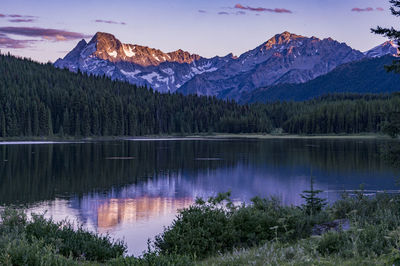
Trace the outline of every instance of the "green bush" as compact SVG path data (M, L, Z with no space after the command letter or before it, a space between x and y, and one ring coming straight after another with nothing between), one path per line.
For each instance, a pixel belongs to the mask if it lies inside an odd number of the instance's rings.
M62 255L67 257L70 256L84 260L99 261L104 261L121 256L125 253L126 247L122 242L118 241L115 242L111 240L109 236L102 236L85 230L81 227L74 229L73 224L66 221L57 223L52 221L51 219L46 219L41 215L32 215L32 221L26 225L26 234L28 239L35 238L42 239L47 243L53 245L58 251Z
M328 232L323 235L318 243L317 249L320 254L325 255L329 255L334 254L343 253L343 251L348 251L349 245L350 240L349 242L348 236L344 233L340 232L339 232L332 231Z
M231 213L234 208L231 204L224 205L220 204L229 197L221 194L218 198L210 198L208 202L198 199L195 204L181 211L173 222L171 226L167 227L164 232L156 237L155 242L156 248L164 254L175 253L184 255L185 254L201 257L221 251L227 250L233 244L237 242L237 236L230 220Z
M23 238L18 239L11 239L6 245L1 248L0 257L0 265L65 265L78 265L73 260L57 254L55 249L53 246L45 244L46 243L42 240L27 241L27 240Z
M107 236L103 236L87 231L80 227L74 229L73 224L65 221L56 223L50 219L46 219L41 215L32 214L32 219L28 220L23 211L7 208L1 212L0 235L0 265L64 265L73 264L78 261L89 261L104 262L108 260L122 256L126 250L125 245L119 241L113 241Z
M234 206L230 198L230 193L219 194L216 198L211 198L206 202L199 198L194 205L181 211L170 227L167 227L162 234L158 235L155 240L155 246L158 251L163 254L171 254L190 255L199 258L203 258L219 252L224 252L232 250L234 248L249 247L262 244L266 241L273 240L280 240L289 241L310 235L311 229L313 223L309 216L299 208L283 206L275 199L264 199L256 198L252 199L252 204L247 205Z

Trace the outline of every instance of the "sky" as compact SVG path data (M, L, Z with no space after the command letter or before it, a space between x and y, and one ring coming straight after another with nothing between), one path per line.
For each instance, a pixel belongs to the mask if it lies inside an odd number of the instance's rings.
M303 36L323 38L330 37L340 42L344 42L356 50L365 51L387 41L384 37L372 34L369 29L378 25L387 27L399 25L399 18L392 16L389 9L389 0L217 0L70 0L1 0L0 11L0 52L29 58L42 62L54 61L58 58L63 57L83 38L88 41L98 31L111 33L124 43L143 45L169 52L180 49L206 57L223 56L229 53L239 55L258 46L276 34L287 31Z

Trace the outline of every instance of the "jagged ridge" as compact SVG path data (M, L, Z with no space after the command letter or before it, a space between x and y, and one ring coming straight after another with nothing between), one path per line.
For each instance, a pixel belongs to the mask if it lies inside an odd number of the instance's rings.
M240 100L242 96L260 87L289 83L293 84L306 82L331 71L342 64L359 60L366 57L379 57L384 55L397 53L397 48L393 42L387 42L364 53L353 49L344 43L340 43L330 38L322 39L297 35L286 31L273 37L254 49L235 57L231 54L224 57L204 58L198 55L181 50L165 53L160 50L134 44L122 44L113 34L97 32L87 44L85 40L80 41L76 47L62 59L56 61L55 66L61 68L67 68L72 71L79 70L97 75L106 75L114 79L123 80L140 85L148 85L161 92L173 92L177 91L186 94L212 95L222 98L228 98Z

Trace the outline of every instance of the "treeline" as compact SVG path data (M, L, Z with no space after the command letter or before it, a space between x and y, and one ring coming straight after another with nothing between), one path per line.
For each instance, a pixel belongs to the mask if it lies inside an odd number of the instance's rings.
M210 97L185 96L178 94L161 94L145 87L140 87L122 82L113 81L105 77L88 76L81 73L76 74L68 71L56 69L50 64L41 64L25 59L19 59L9 55L0 55L0 137L17 136L47 136L55 134L60 135L83 136L111 136L186 133L217 132L269 132L272 127L267 116L260 117L253 109L245 105L240 105L232 101L225 101Z
M90 76L78 72L77 74L55 68L50 64L40 64L27 59L21 59L8 55L0 55L0 137L65 135L72 136L135 136L157 134L189 134L219 132L224 133L269 133L275 130L296 134L356 133L365 132L379 132L383 124L389 121L392 114L400 111L400 98L399 94L387 95L332 95L304 102L279 102L264 104L241 105L233 101L222 100L212 97L184 96L180 94L161 94L145 87L141 87L103 77Z
M259 106L259 108L264 109L272 121L273 127L278 128L282 128L283 132L294 134L335 134L346 133L350 134L367 132L374 133L380 132L385 125L393 122L392 120L396 118L393 114L400 113L400 94L397 93L389 95L363 94L342 94L330 95L303 102L278 102Z

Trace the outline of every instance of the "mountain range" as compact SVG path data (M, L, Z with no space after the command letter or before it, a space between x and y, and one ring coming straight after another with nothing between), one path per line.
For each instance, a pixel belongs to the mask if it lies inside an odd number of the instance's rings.
M112 79L126 81L133 84L146 85L160 92L179 92L185 94L207 95L225 99L233 99L241 102L254 101L256 95L264 94L263 100L269 94L265 91L277 91L271 88L283 88L288 84L305 84L329 73L340 66L355 62L360 62L368 58L377 59L385 55L397 56L398 49L396 44L390 40L364 53L350 47L344 43L340 43L330 38L322 39L314 37L306 37L287 32L276 35L254 49L248 51L237 57L232 54L221 57L206 58L180 50L166 53L156 49L138 45L121 43L113 34L97 32L88 43L84 40L80 41L75 48L62 59L58 59L54 64L57 68L65 68L75 72L79 70L91 74L108 76Z

